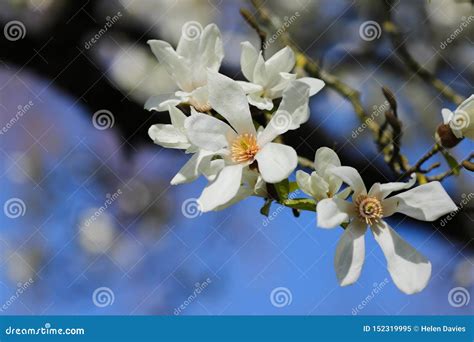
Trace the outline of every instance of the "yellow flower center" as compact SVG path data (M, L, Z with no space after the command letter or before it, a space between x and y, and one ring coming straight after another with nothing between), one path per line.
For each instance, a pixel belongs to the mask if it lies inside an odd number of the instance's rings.
M383 209L381 203L378 199L374 197L370 197L366 195L361 195L356 198L355 204L358 211L358 215L360 219L365 221L368 225L372 225L373 223L378 221L383 215Z
M212 106L208 103L210 102L202 103L193 98L190 98L188 101L189 105L190 105L195 108L198 112L206 112L212 109Z
M258 147L256 136L252 134L246 133L237 136L233 141L231 147L231 156L234 162L241 163L252 161L260 149L259 145Z

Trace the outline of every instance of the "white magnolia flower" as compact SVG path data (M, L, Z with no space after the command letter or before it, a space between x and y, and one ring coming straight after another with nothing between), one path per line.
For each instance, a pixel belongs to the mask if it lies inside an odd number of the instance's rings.
M335 267L337 276L341 286L352 284L358 279L364 262L365 252L364 236L368 225L386 257L389 272L396 286L405 293L412 294L420 291L426 286L431 274L431 263L398 235L388 224L384 219L398 212L419 220L432 221L443 215L456 210L456 206L439 182L431 182L387 198L392 192L410 188L415 183L415 176L407 183L400 182L381 184L376 182L368 192L359 173L353 167L335 167L330 170L338 176L354 190L352 202L337 198L324 199L317 204L318 226L325 228L333 228L345 222L349 222L337 246L335 258Z
M171 124L156 124L151 126L147 132L154 143L167 148L178 149L182 149L189 153L193 153L193 155L185 165L181 169L171 181L171 184L175 185L189 182L194 180L201 174L205 175L208 180L213 180L218 172L224 165L223 160L212 160L214 153L206 150L200 149L191 143L187 138L184 125L186 116L182 111L175 107L169 106L168 110L170 114Z
M265 183L276 183L287 178L297 166L297 153L291 146L271 142L279 135L296 128L307 119L306 111L309 91L309 87L301 82L297 82L288 89L280 107L273 116L268 125L257 133L251 117L250 109L244 92L237 82L223 75L213 72L208 73L209 100L213 109L226 119L229 124L209 115L195 112L185 120L186 133L190 141L196 146L204 150L213 152L225 160L225 165L219 173L214 181L205 188L199 199L200 206L202 211L213 210L234 198L241 187L243 171L249 169L257 169Z
M247 94L248 102L252 105L260 109L271 110L273 107L273 100L281 97L283 92L292 81L296 79L296 74L289 73L295 66L295 59L294 52L288 47L283 48L266 61L264 59L261 52L257 51L249 42L242 42L241 64L242 72L249 82L239 81L239 83ZM322 89L325 84L322 80L308 77L304 77L297 80L308 84L310 87L310 96L314 95Z
M305 193L309 195L318 201L335 196L342 198L346 198L349 194L351 190L348 186L343 192L338 193L343 182L339 177L331 173L330 170L333 167L337 167L341 166L339 158L333 150L327 147L321 147L316 151L314 163L315 171L312 172L311 175L299 169L296 174L296 180L300 189Z
M221 35L218 27L214 24L207 25L202 31L202 27L195 22L188 22L183 27L183 32L181 38L175 51L168 42L157 40L149 40L148 43L159 62L163 64L170 75L180 89L173 94L165 94L152 97L146 102L145 107L148 110L167 111L169 106L175 106L181 103L187 103L194 107L200 111L206 111L210 109L208 100L207 83L207 69L218 71L224 56Z
M460 104L454 112L446 108L442 109L442 114L444 123L449 125L453 133L456 137L460 139L466 137L474 140L474 95L472 95Z

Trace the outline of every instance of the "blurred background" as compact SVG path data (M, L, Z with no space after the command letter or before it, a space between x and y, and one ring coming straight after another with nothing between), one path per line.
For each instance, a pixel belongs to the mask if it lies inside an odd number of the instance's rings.
M146 45L147 39L163 39L176 46L183 23L191 19L204 25L215 21L221 30L226 53L221 72L242 79L240 72L240 41L248 40L258 46L258 37L239 15L241 6L253 10L247 1L155 0L69 1L65 0L6 0L0 2L0 122L0 253L0 314L101 314L236 315L280 314L321 315L474 314L471 296L474 281L473 176L464 172L443 182L454 201L464 207L449 220L424 223L397 216L390 219L391 225L433 263L432 279L424 292L407 297L394 286L387 271L383 255L371 235L367 237L366 264L357 285L339 288L333 266L335 247L342 230L317 230L315 214L304 213L296 219L289 210L273 205L268 219L258 213L263 201L254 197L223 211L203 214L183 210L187 200L198 197L206 183L202 178L191 184L171 187L168 183L188 158L182 151L162 149L148 138L147 131L152 124L169 121L166 113L149 113L142 108L148 96L175 90L172 82ZM413 162L432 146L434 129L441 121L441 108L456 108L405 68L383 31L372 40L361 39L358 28L369 20L381 24L386 14L383 1L309 0L284 1L272 0L264 2L283 22L297 16L288 28L295 42L327 69L361 92L364 105L370 113L384 103L381 86L389 86L396 94L404 130L402 150ZM474 91L474 14L471 1L431 0L401 0L395 3L394 18L403 31L408 47L417 60L466 98ZM328 87L311 100L312 117L302 130L287 136L287 142L310 160L320 145L336 148L344 164L360 169L367 184L395 180L367 132L352 134L360 125L349 103ZM464 141L451 152L460 160L473 150L473 141ZM281 47L278 40L269 45L269 55ZM100 114L104 121L93 120Z

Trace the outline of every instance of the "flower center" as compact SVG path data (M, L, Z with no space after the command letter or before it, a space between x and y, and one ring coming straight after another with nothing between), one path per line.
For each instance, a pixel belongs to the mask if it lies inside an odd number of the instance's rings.
M246 133L237 136L232 143L231 148L231 155L234 162L241 163L245 162L252 161L260 149L259 145L258 147L256 136L252 134Z
M210 102L202 103L193 98L190 98L188 101L189 105L190 105L195 108L198 112L206 112L212 109L212 106L208 103Z
M360 219L365 221L367 224L371 225L375 222L379 220L383 215L383 209L381 203L378 199L374 197L370 197L366 195L361 195L356 198L355 204L358 211L358 215Z

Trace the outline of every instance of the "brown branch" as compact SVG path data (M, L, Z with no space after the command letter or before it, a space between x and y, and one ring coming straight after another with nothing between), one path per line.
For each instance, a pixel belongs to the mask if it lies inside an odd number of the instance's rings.
M425 82L429 84L448 100L458 105L461 104L464 98L458 94L448 85L435 76L435 75L421 65L410 53L406 45L406 40L393 20L393 4L391 0L387 0L385 3L387 10L387 20L383 25L385 31L387 32L395 51L404 63L406 67L420 77Z

